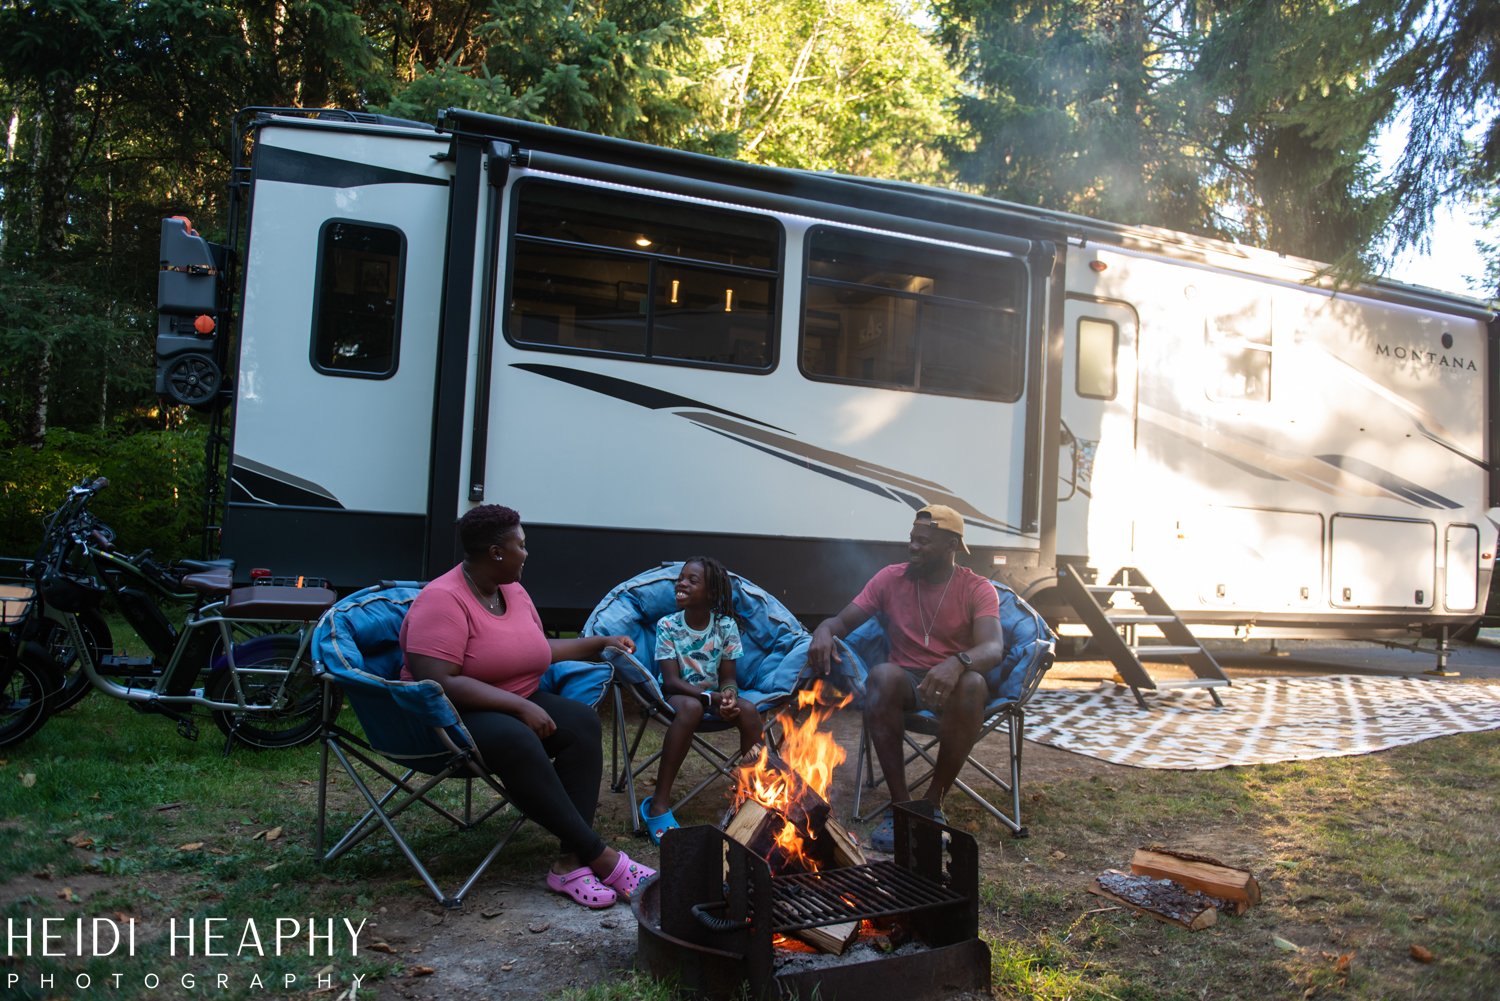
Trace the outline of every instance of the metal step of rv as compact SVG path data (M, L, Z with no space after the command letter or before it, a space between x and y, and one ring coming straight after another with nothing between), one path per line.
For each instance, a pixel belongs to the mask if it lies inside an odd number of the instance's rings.
M1130 648L1140 659L1154 659L1172 657L1180 657L1203 652L1203 648L1199 646L1152 645L1131 646Z
M1191 679L1174 679L1157 682L1157 690L1176 689L1193 689L1202 688L1209 689L1229 686L1231 683L1229 679L1195 678Z
M1147 707L1142 691L1171 687L1207 689L1216 706L1223 706L1216 689L1231 684L1221 668L1141 571L1134 567L1123 567L1106 583L1098 582L1098 573L1082 567L1066 565L1059 567L1058 578L1061 592L1088 626L1097 644L1115 665L1123 682L1130 687L1141 707ZM1158 684L1145 669L1145 662L1175 658L1192 670L1196 678L1186 681L1169 681ZM1143 625L1156 627L1166 642L1137 644L1136 628ZM1113 595L1126 594L1132 599L1117 609L1112 604Z
M1129 612L1123 612L1119 613L1106 609L1106 613L1110 622L1116 626L1150 624L1161 624L1176 621L1176 616L1170 615L1157 615Z
M1132 585L1090 584L1086 587L1091 593L1104 594L1124 593L1137 594L1146 594L1154 592L1154 588L1148 585Z

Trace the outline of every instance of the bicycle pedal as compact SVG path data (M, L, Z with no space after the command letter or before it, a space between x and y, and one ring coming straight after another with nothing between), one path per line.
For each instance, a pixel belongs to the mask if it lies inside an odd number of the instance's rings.
M199 737L199 728L191 719L182 719L177 722L176 730L178 734L183 738L190 741L197 741Z

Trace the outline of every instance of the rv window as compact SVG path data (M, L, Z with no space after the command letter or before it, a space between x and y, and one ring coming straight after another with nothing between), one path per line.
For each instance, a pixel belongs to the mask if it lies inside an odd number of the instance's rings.
M511 257L509 339L522 345L763 370L771 367L774 319L781 241L779 224L771 218L602 189L532 180L519 184L514 247Z
M404 236L399 230L330 219L321 229L313 326L312 363L317 370L332 375L366 378L387 378L395 373L398 361L398 335L404 271Z
M1079 396L1107 400L1116 396L1116 371L1118 340L1118 328L1115 323L1089 318L1080 318L1077 330L1077 356L1076 391Z
M1269 401L1272 360L1272 339L1269 325L1248 310L1243 316L1239 314L1208 319L1205 323L1205 336L1208 353L1206 372L1208 397L1223 401Z
M828 228L816 228L810 234L802 336L802 368L809 376L831 380L1011 401L1020 397L1024 378L1023 314L1025 267L1012 259Z

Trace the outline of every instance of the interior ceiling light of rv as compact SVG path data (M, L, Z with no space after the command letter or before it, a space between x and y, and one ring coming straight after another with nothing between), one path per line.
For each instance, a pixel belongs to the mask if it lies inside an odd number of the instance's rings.
M732 311L732 296L733 294L732 289L725 289L725 305L724 310L726 313Z
M670 304L678 304L678 296L680 284L680 280L674 280L671 281Z
M1105 262L1098 260L1094 260L1089 263L1090 269L1097 273L1101 273L1106 270L1108 266Z
M639 235L634 241L637 246L642 248L646 248L651 246L653 242L651 239L644 235Z

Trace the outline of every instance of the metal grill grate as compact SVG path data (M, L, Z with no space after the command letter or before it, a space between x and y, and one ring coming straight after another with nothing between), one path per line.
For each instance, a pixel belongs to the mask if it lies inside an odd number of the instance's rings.
M801 873L772 877L772 921L774 930L782 933L846 922L914 912L966 902L963 895L889 861L811 873Z

